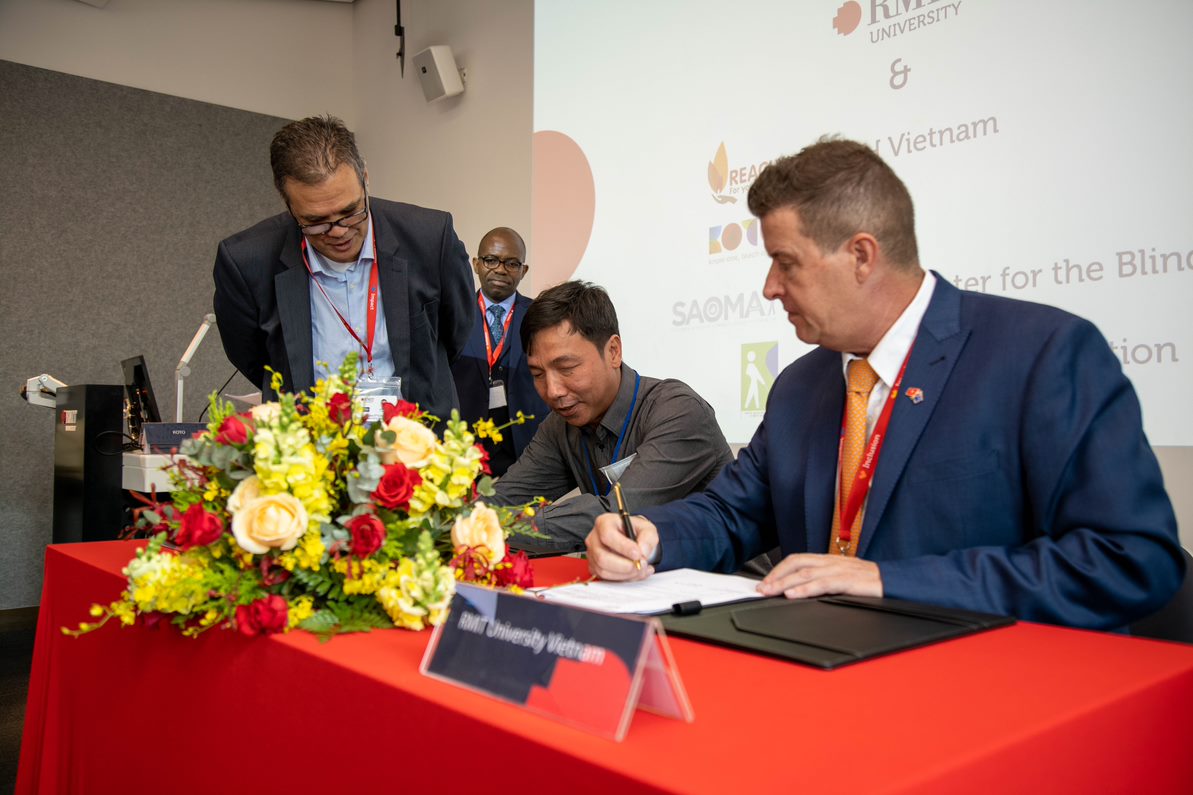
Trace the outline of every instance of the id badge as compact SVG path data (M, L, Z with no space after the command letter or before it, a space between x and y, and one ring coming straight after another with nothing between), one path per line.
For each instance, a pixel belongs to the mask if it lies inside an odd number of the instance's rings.
M504 408L507 404L505 389L503 381L499 380L495 380L490 383L489 390L489 398L488 405L489 409Z
M356 397L364 409L365 413L364 423L369 423L383 420L382 402L395 404L402 399L401 384L401 378L397 376L383 378L369 375L365 373L360 376L356 383Z

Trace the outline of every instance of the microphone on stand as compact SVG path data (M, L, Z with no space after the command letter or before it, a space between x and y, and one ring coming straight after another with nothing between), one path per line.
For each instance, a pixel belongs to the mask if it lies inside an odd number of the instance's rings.
M175 370L176 380L176 414L175 421L181 423L183 419L183 408L184 378L190 375L189 363L210 327L216 323L216 317L213 313L209 313L204 316L203 321L181 358Z

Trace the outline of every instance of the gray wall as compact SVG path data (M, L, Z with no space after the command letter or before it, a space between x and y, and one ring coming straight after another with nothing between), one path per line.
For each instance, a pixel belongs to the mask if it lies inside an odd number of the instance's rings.
M27 405L17 394L25 379L46 371L69 384L121 384L120 359L145 354L163 418L172 418L175 403L174 368L212 302L211 268L218 240L284 208L272 187L268 163L268 141L285 120L0 61L0 152L4 163L0 185L0 266L5 287L0 292L0 337L4 342L0 403L0 610L39 603L44 549L51 536L53 410ZM196 355L187 384L184 419L196 420L209 395L232 374L217 334L211 332ZM239 374L227 390L235 395L252 389Z

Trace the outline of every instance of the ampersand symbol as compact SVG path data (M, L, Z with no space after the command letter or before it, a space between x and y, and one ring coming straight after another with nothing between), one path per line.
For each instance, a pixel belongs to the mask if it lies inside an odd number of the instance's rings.
M903 60L899 58L892 62L890 69L891 73L889 84L892 89L898 90L904 87L907 83L909 74L912 69L908 66L899 67Z

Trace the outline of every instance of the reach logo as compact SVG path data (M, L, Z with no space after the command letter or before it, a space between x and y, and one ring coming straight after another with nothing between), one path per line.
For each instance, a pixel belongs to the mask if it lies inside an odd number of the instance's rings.
M760 171L770 162L766 161L731 169L725 143L721 142L716 151L713 158L707 165L707 179L712 192L712 198L719 204L732 204L737 202L738 195L746 192Z
M928 27L956 16L960 10L963 0L869 0L869 17L866 24L869 31L870 42L875 43ZM849 36L860 26L864 15L863 6L856 0L847 0L837 8L831 27L841 36Z

